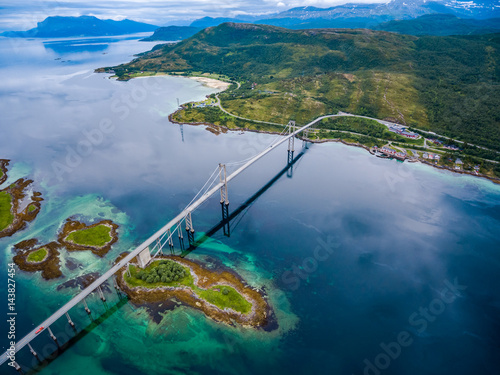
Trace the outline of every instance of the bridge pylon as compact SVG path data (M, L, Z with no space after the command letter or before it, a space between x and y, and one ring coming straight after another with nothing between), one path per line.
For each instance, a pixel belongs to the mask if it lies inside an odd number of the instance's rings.
M303 142L302 144L303 148L308 149L309 147L308 137L309 133L309 128L308 128L303 131Z
M226 165L224 164L219 163L219 171L220 183L223 184L220 189L220 194L221 198L220 203L224 203L225 205L229 205L228 194L227 176Z
M191 212L190 213L189 211L185 217L186 226L186 230L188 237L189 244L191 247L194 243L194 233L195 231L192 223L192 219Z
M288 140L288 159L287 163L290 164L291 164L293 160L294 148L294 137L290 136ZM288 125L289 129L289 135L291 135L295 130L295 121L289 121Z

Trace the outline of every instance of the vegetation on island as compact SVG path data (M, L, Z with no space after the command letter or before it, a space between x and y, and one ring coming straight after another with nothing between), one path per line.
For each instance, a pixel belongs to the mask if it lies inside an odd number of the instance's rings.
M110 233L111 229L113 229L108 226L104 225L98 225L96 226L71 232L66 238L66 241L72 242L79 245L99 247L103 246L112 240Z
M63 246L57 242L51 242L38 247L38 239L28 239L13 246L16 251L16 255L13 258L14 263L22 270L28 272L34 272L41 271L42 277L46 280L57 278L63 275L60 268L59 250Z
M9 193L4 191L0 191L0 231L2 231L6 228L11 225L14 219L14 216L11 211L12 209L12 197Z
M35 263L40 262L43 260L44 260L48 253L48 250L45 248L43 247L29 253L27 257L27 262L30 262Z
M226 285L217 285L207 289L203 289L196 285L194 277L188 267L183 266L175 261L169 259L165 260L154 261L143 270L134 265L129 267L130 277L126 272L123 279L132 287L158 288L165 287L187 287L191 290L200 298L216 306L221 309L230 308L239 313L246 314L251 311L251 303L247 301L244 297L233 288Z
M41 208L40 202L44 199L41 197L41 193L35 192L29 197L30 201L28 205L21 209L20 206L26 202L28 188L33 182L32 180L28 180L21 178L0 191L0 238L3 237L10 236L26 227L27 223L35 219Z
M112 245L118 241L118 235L117 233L118 225L109 220L104 220L90 225L68 218L62 229L58 235L58 241L65 246L68 251L83 251L90 250L95 254L102 257L110 250Z

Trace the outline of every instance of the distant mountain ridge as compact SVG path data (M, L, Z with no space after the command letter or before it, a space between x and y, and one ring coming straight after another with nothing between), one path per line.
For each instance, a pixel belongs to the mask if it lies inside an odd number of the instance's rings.
M500 0L492 0L461 1L453 0L436 1L416 0L394 0L387 3L381 3L363 4L349 3L326 8L321 8L306 6L292 8L282 12L257 19L240 18L214 18L206 17L192 22L190 26L207 27L216 26L225 22L265 24L293 29L328 28L374 28L379 24L394 20L408 20L431 14L448 14L463 18L485 19L490 18L500 18Z
M169 26L156 29L152 35L139 41L176 41L180 40L185 39L193 35L203 29L198 27L184 26Z
M158 26L148 24L126 19L120 21L110 20L102 20L93 16L66 17L60 16L47 17L44 21L38 23L36 28L25 31L8 31L1 34L2 36L11 37L63 37L102 36L123 35L144 32L150 32L156 30Z
M470 19L464 19L448 14L431 14L408 20L394 20L375 26L373 29L400 33L410 35L433 35L437 36L456 35L485 34L490 33L496 33L500 32L500 18L482 20Z

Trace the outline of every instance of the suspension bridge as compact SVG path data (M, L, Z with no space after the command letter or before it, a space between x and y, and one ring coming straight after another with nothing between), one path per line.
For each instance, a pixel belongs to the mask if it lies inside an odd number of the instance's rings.
M159 254L163 254L163 249L168 247L171 252L174 248L173 236L176 232L180 240L183 240L183 231L182 224L184 223L190 245L194 244L194 229L192 213L213 195L220 191L220 201L222 208L223 222L231 218L229 211L228 183L257 161L282 144L288 141L287 160L288 165L293 164L294 140L301 132L306 140L308 128L325 118L343 116L341 115L326 115L317 118L305 126L299 127L291 120L281 134L267 147L263 151L248 159L235 163L219 164L202 188L189 204L173 219L113 266L97 279L55 312L24 337L16 342L14 351L12 347L0 356L0 366L10 359L10 365L20 372L22 372L20 365L11 358L27 345L32 353L38 360L39 356L30 343L36 337L43 331L47 331L51 339L59 346L57 338L49 327L64 316L73 328L74 324L69 314L70 310L81 303L88 314L92 314L85 299L93 293L98 293L100 299L105 303L106 299L101 286L115 275L122 267L127 267L135 257L140 267L144 268ZM232 174L227 174L227 166L239 166ZM119 289L113 278L113 284L117 290Z

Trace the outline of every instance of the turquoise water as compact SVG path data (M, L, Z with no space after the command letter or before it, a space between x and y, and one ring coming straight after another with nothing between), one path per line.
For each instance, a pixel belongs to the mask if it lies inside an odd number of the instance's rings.
M45 374L188 374L248 374L273 372L279 374L395 374L497 374L500 315L499 280L500 188L488 181L441 171L419 164L400 163L371 157L366 151L338 144L311 145L293 166L293 172L281 176L265 190L259 192L286 164L286 148L276 150L231 182L229 192L231 213L258 192L255 200L232 221L230 238L219 231L188 256L215 268L221 264L235 269L253 286L266 289L280 328L270 332L223 326L205 318L201 313L182 306L164 313L160 323L153 322L144 308L121 302L111 286L106 307L95 295L88 299L94 318L105 315L94 327L81 305L69 313L79 329L88 328L74 339L71 346L49 363L39 367L26 349L17 355L25 372ZM72 217L86 221L109 219L119 224L119 241L103 259L91 254L61 251L63 278L47 282L37 274L17 273L18 335L27 333L78 292L73 288L57 290L59 284L91 272L103 273L120 253L134 248L172 218L190 201L219 163L245 159L269 145L274 136L249 133L216 136L202 128L169 124L167 117L181 102L200 99L215 91L185 78L162 77L116 82L92 70L130 60L133 54L151 48L152 44L128 40L108 41L104 50L101 41L83 51L80 43L45 43L36 40L13 42L1 39L1 114L0 157L12 159L8 183L20 177L31 177L44 198L40 215L23 231L1 241L0 269L4 269L13 256L12 244L35 237L43 243L54 240L65 219ZM220 206L216 196L192 215L198 235L208 231L220 221ZM32 342L45 359L57 348L45 332ZM62 344L76 336L63 318L52 327ZM382 347L394 348L400 332L409 332L412 342L390 358ZM453 282L466 287L451 298L441 291ZM422 319L422 308L434 312L430 319ZM5 335L0 333L0 347L7 348ZM1 373L15 372L4 365Z

